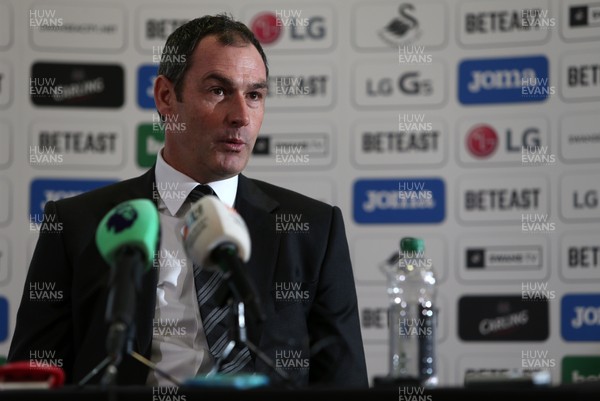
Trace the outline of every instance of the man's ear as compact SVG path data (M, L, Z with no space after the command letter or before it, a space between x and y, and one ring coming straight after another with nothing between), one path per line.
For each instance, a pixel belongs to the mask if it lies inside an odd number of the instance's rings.
M172 114L174 109L175 102L177 102L174 85L170 80L163 75L159 75L156 79L154 85L154 98L157 111L163 116Z

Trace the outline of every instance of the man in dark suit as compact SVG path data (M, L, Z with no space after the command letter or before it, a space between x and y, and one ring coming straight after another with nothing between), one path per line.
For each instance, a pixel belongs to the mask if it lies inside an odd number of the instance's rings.
M126 200L145 198L154 200L159 211L161 226L161 246L156 258L157 267L144 275L142 289L138 298L133 349L179 380L205 373L215 365L215 359L209 351L207 322L199 311L194 273L175 232L190 203L186 198L198 184L208 184L223 202L235 208L247 223L252 243L251 258L245 267L264 305L266 319L248 322L248 339L258 347L275 366L284 370L296 385L368 386L355 287L343 220L340 209L265 182L250 179L241 174L247 163L262 123L268 76L267 60L260 45L246 26L224 15L193 20L174 31L167 41L154 90L156 106L165 124L165 146L158 156L156 165L144 175L71 198L46 203L45 214L54 216L62 229L59 233L42 231L31 262L9 354L9 361L26 360L47 353L65 369L68 383L77 383L105 358L106 310L109 268L100 256L95 243L95 232L100 221L114 206ZM119 366L118 384L171 384L127 355ZM31 283L52 283L62 296L51 302L41 302L28 296ZM264 360L253 353L239 370L268 374L275 382L279 378ZM170 324L170 334L165 334L164 326ZM299 224L283 224L292 220Z

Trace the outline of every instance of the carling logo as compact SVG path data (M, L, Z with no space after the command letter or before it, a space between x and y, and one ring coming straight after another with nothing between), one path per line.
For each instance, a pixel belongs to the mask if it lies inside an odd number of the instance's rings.
M600 340L600 293L593 293L589 294L567 294L563 296L561 303L561 333L564 340L569 341L596 341Z
M535 302L524 299L521 295L487 294L485 295L465 295L459 299L458 322L459 336L461 340L482 342L545 341L549 335L549 303L547 298L541 298Z
M125 85L124 70L122 66L109 64L78 64L38 62L33 64L31 71L30 82L31 87L30 96L32 103L38 106L118 108L123 106L125 99Z
M459 101L463 104L515 103L520 102L538 102L543 101L553 92L549 86L549 78L548 59L544 56L532 56L530 57L492 58L484 59L471 59L462 61L459 66L459 86L458 91Z
M354 218L357 223L374 224L415 223L437 223L443 221L445 217L445 184L442 179L434 178L400 178L396 179L371 179L357 180L354 185Z
M117 182L117 180L92 180L70 179L34 179L30 185L30 216L43 216L44 207L47 201L54 201L69 197L75 196L88 191Z

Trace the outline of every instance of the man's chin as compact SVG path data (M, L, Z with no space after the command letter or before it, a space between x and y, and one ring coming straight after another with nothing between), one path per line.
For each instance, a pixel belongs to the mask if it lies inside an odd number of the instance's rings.
M232 159L228 158L220 163L218 169L219 175L223 177L223 179L231 177L240 173L247 165L247 161L240 160L239 158L235 158L235 160L230 160Z

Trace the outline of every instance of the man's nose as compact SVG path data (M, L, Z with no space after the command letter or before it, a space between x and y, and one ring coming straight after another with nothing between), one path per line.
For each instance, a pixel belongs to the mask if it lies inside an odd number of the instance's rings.
M230 103L228 112L227 117L228 123L232 126L236 127L240 127L247 126L250 121L249 111L244 94L239 93L233 96Z

